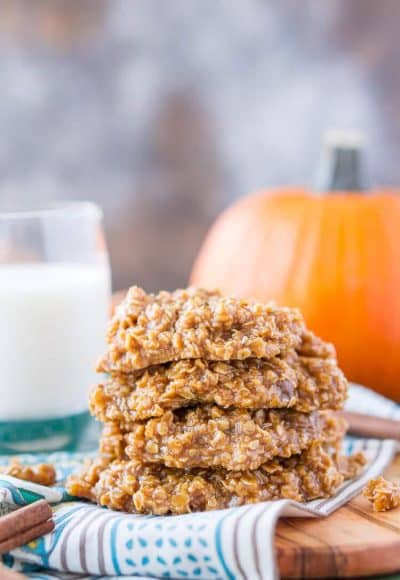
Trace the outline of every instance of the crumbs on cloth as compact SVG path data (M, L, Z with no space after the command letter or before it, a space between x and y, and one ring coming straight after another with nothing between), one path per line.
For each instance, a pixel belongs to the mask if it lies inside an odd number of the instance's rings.
M22 480L42 485L49 486L54 485L56 481L56 469L52 464L46 463L42 463L34 465L24 465L18 458L14 458L6 465L0 467L0 473L21 479Z

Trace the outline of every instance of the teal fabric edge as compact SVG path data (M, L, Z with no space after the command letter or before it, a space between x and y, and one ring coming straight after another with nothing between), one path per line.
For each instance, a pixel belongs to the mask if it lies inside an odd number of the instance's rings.
M73 450L77 445L82 433L84 433L91 419L89 411L85 411L77 414L47 419L4 421L0 421L0 454L6 454L44 451L50 447L59 450Z

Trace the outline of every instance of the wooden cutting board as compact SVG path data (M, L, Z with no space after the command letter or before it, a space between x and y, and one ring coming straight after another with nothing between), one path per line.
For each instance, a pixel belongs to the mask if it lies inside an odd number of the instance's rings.
M329 517L317 520L313 519L285 518L277 524L276 541L277 555L281 576L287 578L338 578L395 573L400 571L400 508L384 513L373 512L369 503L360 495ZM386 472L387 477L400 481L400 453Z

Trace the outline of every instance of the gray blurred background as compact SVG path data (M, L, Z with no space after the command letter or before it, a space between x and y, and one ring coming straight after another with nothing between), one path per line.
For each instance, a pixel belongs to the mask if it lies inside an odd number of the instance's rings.
M228 203L252 190L275 185L313 183L322 132L332 126L361 129L368 134L370 174L376 183L400 184L398 149L400 142L400 42L399 38L400 4L397 0L308 0L281 0L276 2L216 0L0 0L0 203L5 204L31 204L62 198L95 200L103 207L116 289L137 283L149 290L186 285L192 261L212 220Z

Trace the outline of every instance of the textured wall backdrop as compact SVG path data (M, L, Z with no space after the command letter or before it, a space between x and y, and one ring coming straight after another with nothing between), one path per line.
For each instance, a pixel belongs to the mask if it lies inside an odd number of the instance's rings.
M400 3L395 0L333 0L329 2L288 0L277 2L214 0L134 0L35 0L0 0L0 200L2 204L29 203L57 198L93 199L103 205L116 289L135 282L149 289L185 285L192 260L210 222L223 206L250 190L271 185L311 182L315 168L321 135L330 126L353 127L364 130L369 138L369 165L374 181L400 184L400 166L397 155L400 139L400 80L398 30Z

